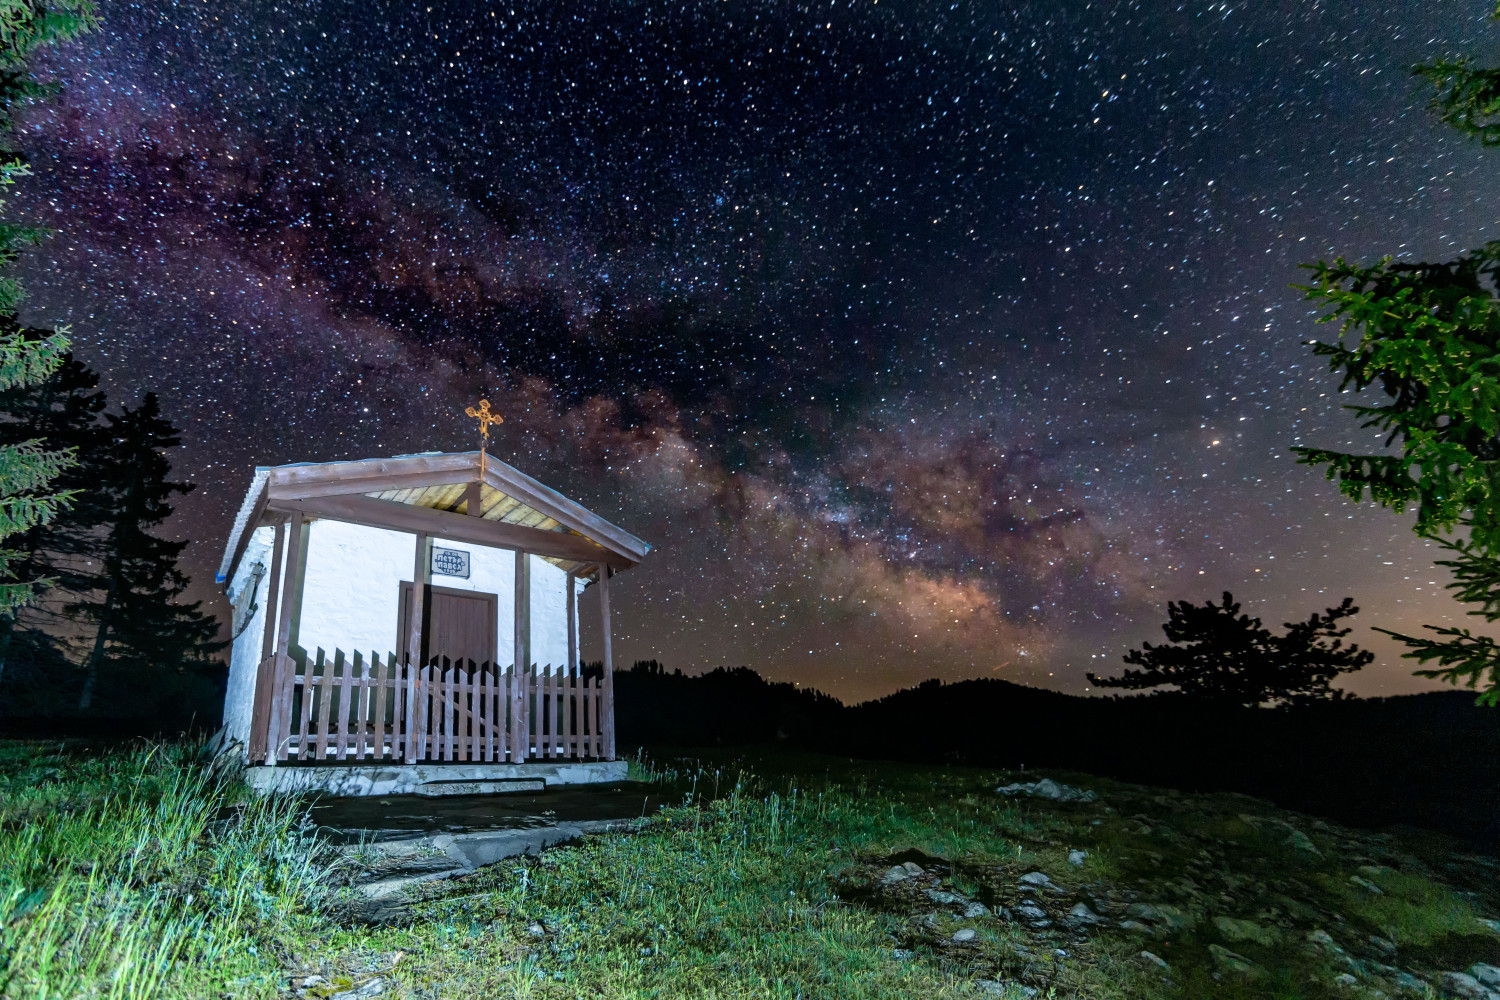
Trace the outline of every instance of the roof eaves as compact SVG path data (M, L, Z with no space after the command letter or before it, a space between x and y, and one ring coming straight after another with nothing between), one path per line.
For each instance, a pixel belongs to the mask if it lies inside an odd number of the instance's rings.
M224 585L233 569L232 561L240 547L240 540L251 527L248 523L260 497L264 493L271 471L270 467L256 467L251 484L241 505L228 536L226 547L216 578L216 583Z

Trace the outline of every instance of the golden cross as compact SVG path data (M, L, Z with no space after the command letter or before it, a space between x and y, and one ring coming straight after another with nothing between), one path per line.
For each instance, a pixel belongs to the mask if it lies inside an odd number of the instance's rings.
M499 414L491 411L490 404L487 399L481 399L477 407L471 406L466 408L465 413L469 416L478 420L480 432L483 440L482 449L487 445L489 434L489 425L503 423L503 417Z

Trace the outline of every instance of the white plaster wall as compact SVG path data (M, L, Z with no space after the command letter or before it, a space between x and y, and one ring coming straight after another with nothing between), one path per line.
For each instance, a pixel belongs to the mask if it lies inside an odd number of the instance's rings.
M247 744L253 710L255 678L258 670L266 624L266 615L271 583L269 570L275 529L268 526L257 529L252 533L227 592L231 607L235 605L251 576L252 569L258 564L266 566L253 599L257 609L242 632L232 641L229 672L223 713L227 740Z
M397 650L400 582L411 580L414 560L414 535L331 520L314 520L309 526L300 618L298 622L296 644L312 655L321 647L330 655L339 648L346 653L378 654L383 661Z
M396 651L400 583L413 580L415 535L329 520L316 520L310 524L301 614L296 643L311 653L320 647L331 654L334 649L385 656ZM434 538L433 545L467 551L470 555L470 578L433 576L433 585L497 595L497 658L502 665L514 661L514 551ZM567 660L566 573L533 555L529 567L531 574L531 662L562 666Z
M562 672L566 669L568 648L567 637L566 571L539 557L531 556L529 568L531 576L531 661L550 671Z

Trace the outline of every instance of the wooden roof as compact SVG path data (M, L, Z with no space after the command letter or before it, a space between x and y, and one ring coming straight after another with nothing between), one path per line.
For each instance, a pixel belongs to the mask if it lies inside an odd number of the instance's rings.
M218 576L221 585L231 578L253 529L299 511L306 518L327 518L409 532L424 532L439 538L528 551L586 577L595 575L600 564L623 570L639 563L651 546L500 460L484 455L482 475L480 452L419 454L380 459L257 468L228 540Z

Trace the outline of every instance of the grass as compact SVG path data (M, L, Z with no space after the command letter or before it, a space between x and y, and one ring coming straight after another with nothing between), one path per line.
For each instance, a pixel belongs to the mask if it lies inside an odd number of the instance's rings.
M975 996L965 969L953 963L897 960L902 918L840 903L832 879L872 845L912 844L930 852L951 849L960 832L881 796L878 809L868 797L805 791L792 781L771 790L742 781L702 806L671 809L643 836L592 839L579 847L496 869L470 880L461 898L436 900L419 909L416 922L392 938L418 955L437 955L431 966L419 960L406 966L403 979L419 992L426 983L462 981L476 995L556 997L843 997L856 998ZM1002 853L1011 845L996 837L989 846Z
M0 744L0 995L10 1000L91 997L211 996L229 977L267 984L260 995L271 996L281 950L316 927L334 888L328 857L301 826L303 810L295 800L250 797L234 782L202 765L185 746L147 746L100 754L82 746Z
M1440 872L1454 848L1343 830L1239 796L1186 795L1079 776L1053 776L1098 791L1097 804L1065 804L995 795L995 785L1037 776L853 762L807 756L723 754L662 766L636 761L633 776L674 789L680 800L639 833L599 836L440 884L396 926L359 927L339 915L346 872L303 824L303 803L251 797L210 773L183 748L158 747L101 755L15 745L0 750L0 997L326 997L379 982L382 997L437 998L838 998L1083 997L1117 1000L1156 998L1322 998L1400 994L1397 967L1435 973L1500 958L1500 940L1477 919L1494 913L1494 870L1467 858L1476 876L1463 886ZM1059 889L1048 903L1056 915L1080 898L1111 918L1110 926L1085 933L1033 926L931 902L928 885L1015 911L1020 874L1042 870ZM884 885L881 874L904 860L922 865L929 881ZM1251 963L1249 973L1224 966L1226 949ZM1389 943L1399 958L1371 951L1371 934ZM1140 956L1144 950L1167 960L1169 972ZM1358 980L1352 991L1335 980L1347 972ZM1134 932L1119 922L1145 912Z

